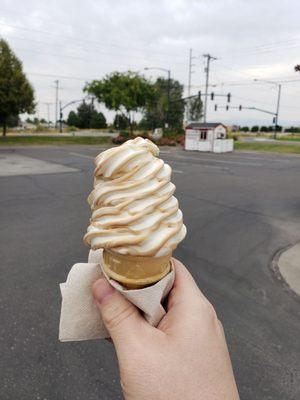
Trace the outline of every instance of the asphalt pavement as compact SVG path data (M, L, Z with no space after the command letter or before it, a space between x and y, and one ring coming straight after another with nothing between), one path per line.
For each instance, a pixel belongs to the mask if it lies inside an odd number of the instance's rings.
M176 256L187 265L200 287L215 307L225 330L241 399L300 400L300 299L278 276L272 269L272 259L283 249L300 241L300 156L270 154L240 153L218 155L162 149L162 156L173 168L173 180L177 187L176 196L179 200L189 234L176 252ZM0 148L0 157L31 166L25 175L18 175L19 167L2 165L0 179L1 225L0 332L0 400L91 400L122 399L114 349L109 342L99 340L82 342L61 343L57 340L61 298L58 284L65 281L68 272L73 263L87 260L88 248L81 242L91 213L85 199L92 188L93 158L102 148L95 146L28 147ZM37 166L43 165L44 173L35 174L34 159Z

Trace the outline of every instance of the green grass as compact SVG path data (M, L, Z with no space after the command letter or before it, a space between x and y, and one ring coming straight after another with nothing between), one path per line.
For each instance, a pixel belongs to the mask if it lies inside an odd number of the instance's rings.
M300 141L300 136L290 137L292 136L282 136L277 138L279 139L277 140L290 141L296 141L296 142Z
M93 137L89 136L85 137L64 137L42 136L32 136L24 137L10 136L5 137L0 137L0 145L66 145L70 144L81 145L94 145L100 144L111 143L111 137Z
M255 143L239 142L235 142L234 146L235 150L246 150L255 151L270 152L285 153L296 154L300 154L300 146L298 145L294 145L290 144L288 145L273 143Z

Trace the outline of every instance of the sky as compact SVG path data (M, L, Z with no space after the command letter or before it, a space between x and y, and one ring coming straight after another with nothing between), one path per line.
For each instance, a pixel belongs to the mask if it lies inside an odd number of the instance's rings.
M300 125L300 73L294 72L294 66L300 62L300 2L296 0L150 0L58 0L44 2L33 0L0 0L0 37L6 39L17 56L22 60L24 69L35 90L36 100L38 104L36 116L47 119L49 110L50 120L54 120L55 100L54 80L59 80L59 99L63 105L74 100L80 100L84 95L82 90L86 82L101 78L114 71L138 71L153 80L161 75L166 76L164 71L154 69L146 71L145 67L170 69L172 78L177 79L184 85L186 96L188 91L189 52L192 48L191 94L204 93L206 53L218 59L211 61L209 88L216 95L214 101L208 100L207 121L244 125L272 125L272 115L260 111L243 109L239 112L238 107L254 107L272 112L276 111L278 84L282 83L282 90L278 124L286 126ZM226 96L218 96L231 93L230 109L226 111ZM114 116L101 105L99 109L110 119ZM219 111L213 111L216 103ZM71 110L72 106L66 109L66 114Z

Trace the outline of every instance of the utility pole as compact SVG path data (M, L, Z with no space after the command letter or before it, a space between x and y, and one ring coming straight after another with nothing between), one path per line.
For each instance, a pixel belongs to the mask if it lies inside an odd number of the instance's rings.
M58 106L58 96L59 84L59 80L55 80L54 82L56 86L55 87L56 91L55 92L55 129L57 129L57 124L58 116L57 118Z
M207 64L205 70L206 75L205 94L204 113L204 122L206 122L207 116L207 105L208 91L209 81L209 77L210 61L212 60L216 60L218 59L214 57L209 54L204 54L203 57L207 58Z
M63 117L62 108L62 103L60 100L59 105L59 130L61 134L62 132L62 121L63 123L62 119Z
M168 76L168 84L167 99L168 103L167 114L167 128L171 127L170 126L170 98L171 82L171 71L169 70L167 70Z
M274 135L274 139L277 139L277 133L278 119L280 103L281 93L281 84L278 84L278 95L277 100L276 117L276 121Z
M192 68L195 64L192 63L192 60L196 57L193 57L192 53L192 49L190 49L189 52L189 64L188 81L188 99L191 95L191 76L194 71L193 72ZM190 98L187 103L186 118L188 122L190 118Z
M43 103L46 105L47 109L47 121L49 125L50 122L50 106L54 103L47 102Z
M189 54L189 67L188 84L188 98L191 94L191 78L192 72L193 74L192 68L194 65L193 63L192 65L192 60L196 57L193 57L192 53L192 49L190 49Z

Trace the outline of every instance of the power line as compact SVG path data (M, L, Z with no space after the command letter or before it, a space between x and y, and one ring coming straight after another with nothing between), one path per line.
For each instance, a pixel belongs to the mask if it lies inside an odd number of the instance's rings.
M188 81L188 97L192 96L191 95L191 83L192 73L194 73L193 68L194 65L195 67L195 64L193 64L193 59L195 59L194 55L193 57L193 51L191 48L189 51L189 62ZM191 104L189 99L186 105L186 116L187 122L190 118Z
M120 61L116 60L115 62L106 60L102 58L100 59L94 59L88 58L88 63L95 63L99 64L99 63L108 65L113 66L111 65L116 66L117 63L119 68L120 66ZM14 47L14 50L17 51L25 52L44 55L49 55L49 56L57 58L58 54L35 50L29 50L21 48ZM59 58L64 58L82 61L86 63L87 63L87 59L87 58L80 57L63 54L59 54ZM132 69L132 65L128 65L124 68L127 69ZM143 56L143 60L146 61L149 59L144 57ZM182 65L184 64L183 62Z
M267 51L278 48L278 46L284 46L286 49L286 44L292 43L291 44L295 43L298 48L299 38L298 36L294 38L277 41L270 42L258 45L251 46L247 47L239 48L230 52L229 53L230 55L235 54L241 54L263 50ZM0 24L18 29L28 30L54 36L62 36L60 35L56 35L51 32L35 29L26 28L18 26L8 24L1 22ZM103 46L116 47L125 47L119 45L107 43L102 43L85 39L73 38L69 36L66 38L78 41L82 41L99 44ZM54 23L65 27L65 23L61 23L57 21L52 21L47 20L47 22ZM1 8L3 10L10 13L16 14L16 10L9 10ZM28 17L28 14L17 12L19 15L23 15ZM228 52L223 50L220 54L228 54ZM182 56L174 53L172 55L178 57ZM137 48L131 47L131 49L142 50ZM164 54L166 53L155 52L158 54ZM40 15L38 18L40 19ZM171 55L171 53L167 54Z
M54 81L56 86L55 87L55 129L57 129L57 123L58 117L57 119L58 105L58 96L59 84L59 80L56 80Z
M299 45L299 37L296 38L279 41L271 42L255 46L246 47L237 49L230 52L227 50L220 51L219 54L224 54L228 55L228 53L230 54L230 58L234 55L237 54L246 54L244 53L253 54L258 54L261 52L270 51L278 49L282 47L287 48L286 44L287 44L295 42L296 47L300 46ZM229 57L225 57L225 58L229 58Z
M145 51L145 48L141 48L125 46L104 42L102 43L97 41L79 38L65 35L57 34L50 32L37 29L35 29L13 25L1 22L0 21L0 25L31 32L35 32L40 33L59 38L60 42L63 39L70 41L76 41L76 43L80 42L85 43L97 44L98 45L108 47L124 48L124 49L140 51ZM182 58L182 56L177 53L173 53L153 51L151 49L151 53L154 54L154 53L162 55L169 57L169 56L173 56Z
M47 74L32 72L27 72L28 75L39 76L43 77L56 78L60 78L64 79L75 80L84 81L98 79L96 78L89 78L77 77L61 75L53 74Z
M96 50L98 54L107 55L105 56L124 57L128 57L128 54L120 53L117 49L116 53L95 49L90 49L79 47L76 50L84 51L82 52L95 54ZM51 43L33 39L22 38L15 36L10 36L4 35L10 40L18 40L40 44L46 45L49 46L55 46L55 49L60 48L64 51L65 47L61 45L57 45L56 43ZM145 56L130 54L130 58L145 60ZM146 58L152 59L156 61L154 62L165 62L168 60L160 60L155 57L149 58L149 54ZM177 62L176 64L182 64L180 65L186 64ZM165 55L165 57L169 57L171 56ZM70 47L68 47L69 51Z

